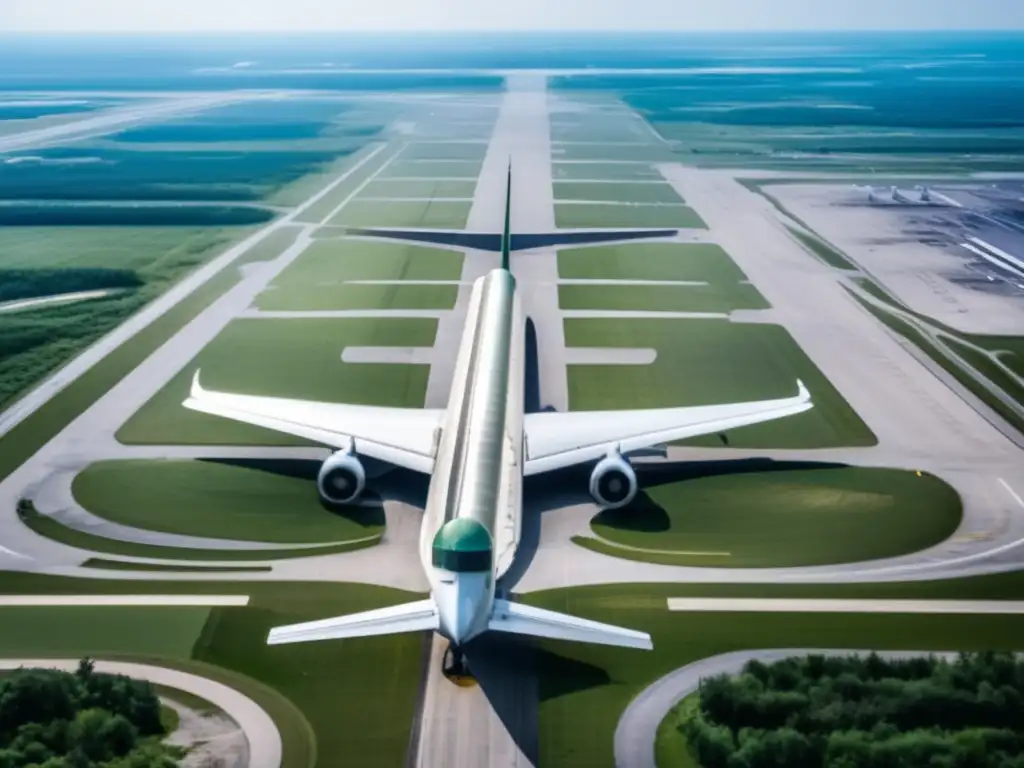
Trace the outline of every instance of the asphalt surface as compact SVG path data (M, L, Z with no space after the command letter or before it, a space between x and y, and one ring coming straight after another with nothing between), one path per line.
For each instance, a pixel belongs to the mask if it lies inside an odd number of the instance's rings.
M93 663L96 672L123 675L193 694L211 703L235 721L245 734L249 752L248 768L280 768L282 757L282 743L279 731L271 717L253 701L234 689L204 677L158 666L97 660ZM0 669L12 670L21 667L35 667L55 669L72 672L78 667L79 659L0 659Z
M513 768L536 764L537 684L527 659L517 665L490 664L487 653L468 658L482 685L464 689L453 684L441 672L441 662L447 642L434 637L419 717L418 740L412 757L416 768L475 768L482 765ZM477 185L466 229L500 233L504 223L507 170L511 159L513 172L511 222L516 229L553 226L546 84L529 78L509 81ZM434 348L440 352L428 380L426 406L446 407L472 281L499 265L501 256L492 252L466 251L456 309L440 319ZM525 313L529 313L524 291L519 291ZM519 279L518 263L513 256L513 271ZM559 366L564 380L564 361ZM557 318L557 287L554 308ZM553 277L547 269L544 279Z

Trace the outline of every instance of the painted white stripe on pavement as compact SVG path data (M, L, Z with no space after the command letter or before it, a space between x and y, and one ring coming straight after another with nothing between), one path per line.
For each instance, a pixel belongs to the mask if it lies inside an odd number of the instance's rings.
M0 606L181 606L196 607L215 606L247 606L250 597L246 595L0 595Z
M1016 492L1001 476L998 480L999 482L1017 503L1019 505L1024 508L1024 502L1021 498Z
M821 599L696 598L668 598L668 609L672 611L701 612L782 612L805 613L895 613L918 614L1024 614L1024 601L919 600Z

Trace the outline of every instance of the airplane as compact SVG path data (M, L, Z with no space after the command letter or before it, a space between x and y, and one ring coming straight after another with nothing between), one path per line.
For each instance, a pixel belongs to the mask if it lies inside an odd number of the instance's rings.
M427 599L388 608L274 628L268 635L269 645L431 630L443 636L459 661L465 644L488 631L650 650L654 647L649 634L533 607L501 597L495 592L500 573L494 542L516 538L521 514L522 478L580 464L593 464L588 492L601 508L622 508L635 498L639 487L629 456L668 442L792 416L813 408L810 393L798 379L796 396L731 404L621 411L524 413L525 323L510 262L512 168L509 164L500 266L474 282L446 410L383 407L234 394L204 389L197 369L185 408L313 440L336 449L322 464L316 481L321 498L334 505L356 502L367 482L360 455L430 475L420 539L420 558L432 590Z

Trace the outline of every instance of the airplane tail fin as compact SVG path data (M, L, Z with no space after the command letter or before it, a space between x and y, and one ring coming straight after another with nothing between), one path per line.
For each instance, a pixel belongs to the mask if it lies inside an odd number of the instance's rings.
M505 270L510 270L510 249L511 245L510 222L511 194L511 185L512 181L511 170L511 161L510 159L508 170L504 225L501 244L501 268Z
M383 635L439 629L438 613L432 599L419 601L333 618L277 627L270 631L267 642L271 645Z
M499 599L494 602L494 611L488 627L491 631L496 631L577 642L625 647L652 651L653 645L650 636L646 633L632 630L504 600Z

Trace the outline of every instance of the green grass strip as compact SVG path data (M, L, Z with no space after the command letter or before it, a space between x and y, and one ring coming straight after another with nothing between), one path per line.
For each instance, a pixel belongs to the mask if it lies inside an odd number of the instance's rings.
M350 543L322 547L260 550L238 550L234 549L216 550L179 548L120 541L91 534L68 527L48 516L41 514L28 502L23 501L19 504L18 515L22 522L36 533L53 541L90 552L122 556L172 560L211 561L233 561L256 562L344 553L375 546L380 543L382 534Z
M862 306L888 328L917 347L957 381L1014 428L1024 433L1024 419L974 377L946 355L943 350L909 323L887 311L863 299L852 292L851 293ZM980 370L978 375L985 376Z
M792 227L787 226L788 230L801 244L828 265L839 269L856 271L857 267L850 262L837 250L823 240L800 231Z

